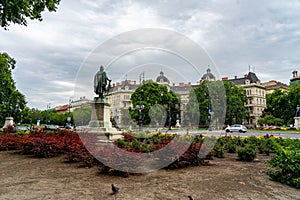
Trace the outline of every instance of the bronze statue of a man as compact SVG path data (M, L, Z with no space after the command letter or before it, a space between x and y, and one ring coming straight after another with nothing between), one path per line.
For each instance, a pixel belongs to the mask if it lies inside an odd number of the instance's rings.
M99 71L95 74L94 79L94 92L99 95L99 98L103 98L105 97L105 93L108 93L109 91L109 85L111 81L107 76L103 66L101 66Z

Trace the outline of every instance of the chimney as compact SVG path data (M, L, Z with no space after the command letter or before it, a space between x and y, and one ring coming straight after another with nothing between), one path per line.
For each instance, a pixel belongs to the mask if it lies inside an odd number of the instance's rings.
M224 77L223 76L222 81L224 81L228 80L228 77Z
M247 78L249 76L246 74L245 73L244 78Z
M134 85L136 85L136 81L133 81Z
M188 82L188 86L191 86L191 82Z
M174 86L175 86L175 83L171 84Z
M234 76L234 79L237 79L237 76Z
M184 86L184 83L179 83L179 86Z

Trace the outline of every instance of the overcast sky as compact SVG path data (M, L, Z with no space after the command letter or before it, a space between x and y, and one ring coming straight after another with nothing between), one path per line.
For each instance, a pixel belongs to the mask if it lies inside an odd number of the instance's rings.
M294 70L300 70L300 1L293 0L269 1L210 0L178 1L174 0L148 1L62 0L56 13L43 13L44 21L28 21L28 26L11 25L8 31L0 29L0 52L6 52L17 61L17 66L13 73L18 88L26 97L29 107L45 109L50 102L52 107L67 104L70 97L77 98L74 89L83 75L91 80L101 64L105 65L108 63L98 63L90 68L88 77L83 70L93 54L104 43L129 31L146 28L164 29L175 32L197 43L206 52L207 56L212 62L213 72L217 73L217 77L227 77L232 78L236 75L240 77L249 72L249 68L256 73L259 79L263 82L275 80L288 84ZM132 57L125 55L119 60L114 62L115 67L107 68L107 72L115 82L124 79L126 73L129 79L139 80L140 71L136 70L137 66L144 66L145 77L154 79L158 76L161 69L168 75L172 82L190 81L196 83L202 76L210 62L204 60L199 73L187 74L182 80L171 73L173 65L182 66L184 62L171 57L164 52L151 51L151 56L156 57L155 61L172 60L172 62L159 62L150 67L151 59L141 60L141 57L148 58L148 51L141 56L142 50L132 56L140 58L139 62L135 62L131 69L126 69L123 73L118 70L132 63ZM181 67L182 71L188 71L185 67ZM127 73L126 70L132 72L136 73ZM102 54L107 53L102 50Z

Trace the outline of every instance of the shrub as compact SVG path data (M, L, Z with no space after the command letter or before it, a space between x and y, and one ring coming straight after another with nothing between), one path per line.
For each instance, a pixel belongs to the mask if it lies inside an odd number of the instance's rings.
M238 156L238 160L243 161L249 161L249 162L254 160L257 154L255 147L256 146L250 145L249 144L244 147L242 147L237 150Z
M227 148L228 153L236 153L237 145L233 140L229 140L231 141L228 141L226 145L226 150Z
M277 152L273 158L268 162L269 167L267 168L267 172L269 176L272 180L278 181L285 184L298 188L300 188L300 150L295 148L291 149L287 149L278 146L278 148Z
M262 139L261 139L257 145L258 149L260 154L265 153L267 155L268 155L272 152L274 151L274 141L272 139L268 138L264 138Z
M217 143L214 148L213 151L214 156L218 158L224 158L225 156L224 152L224 148L221 144Z
M17 150L21 148L20 145L21 141L22 141L21 137L19 137L13 134L1 134L0 137L0 151L15 150Z

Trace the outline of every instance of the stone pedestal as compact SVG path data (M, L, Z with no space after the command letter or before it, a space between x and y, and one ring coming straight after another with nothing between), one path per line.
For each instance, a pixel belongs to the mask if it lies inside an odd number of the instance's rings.
M113 127L112 128L112 123L110 121L110 104L106 101L108 100L104 99L95 98L93 103L92 104L92 113L91 120L87 129L88 132L97 134L98 142L112 142L112 141L117 139L122 138L121 131L117 131L117 129Z
M177 128L181 128L181 126L178 119L177 121L176 119L176 123L175 127Z
M14 123L13 121L13 117L6 117L5 119L5 123L3 127L4 129L8 127L7 126L11 125L12 127Z
M295 124L295 128L300 128L300 117L294 117L295 122L294 126Z

